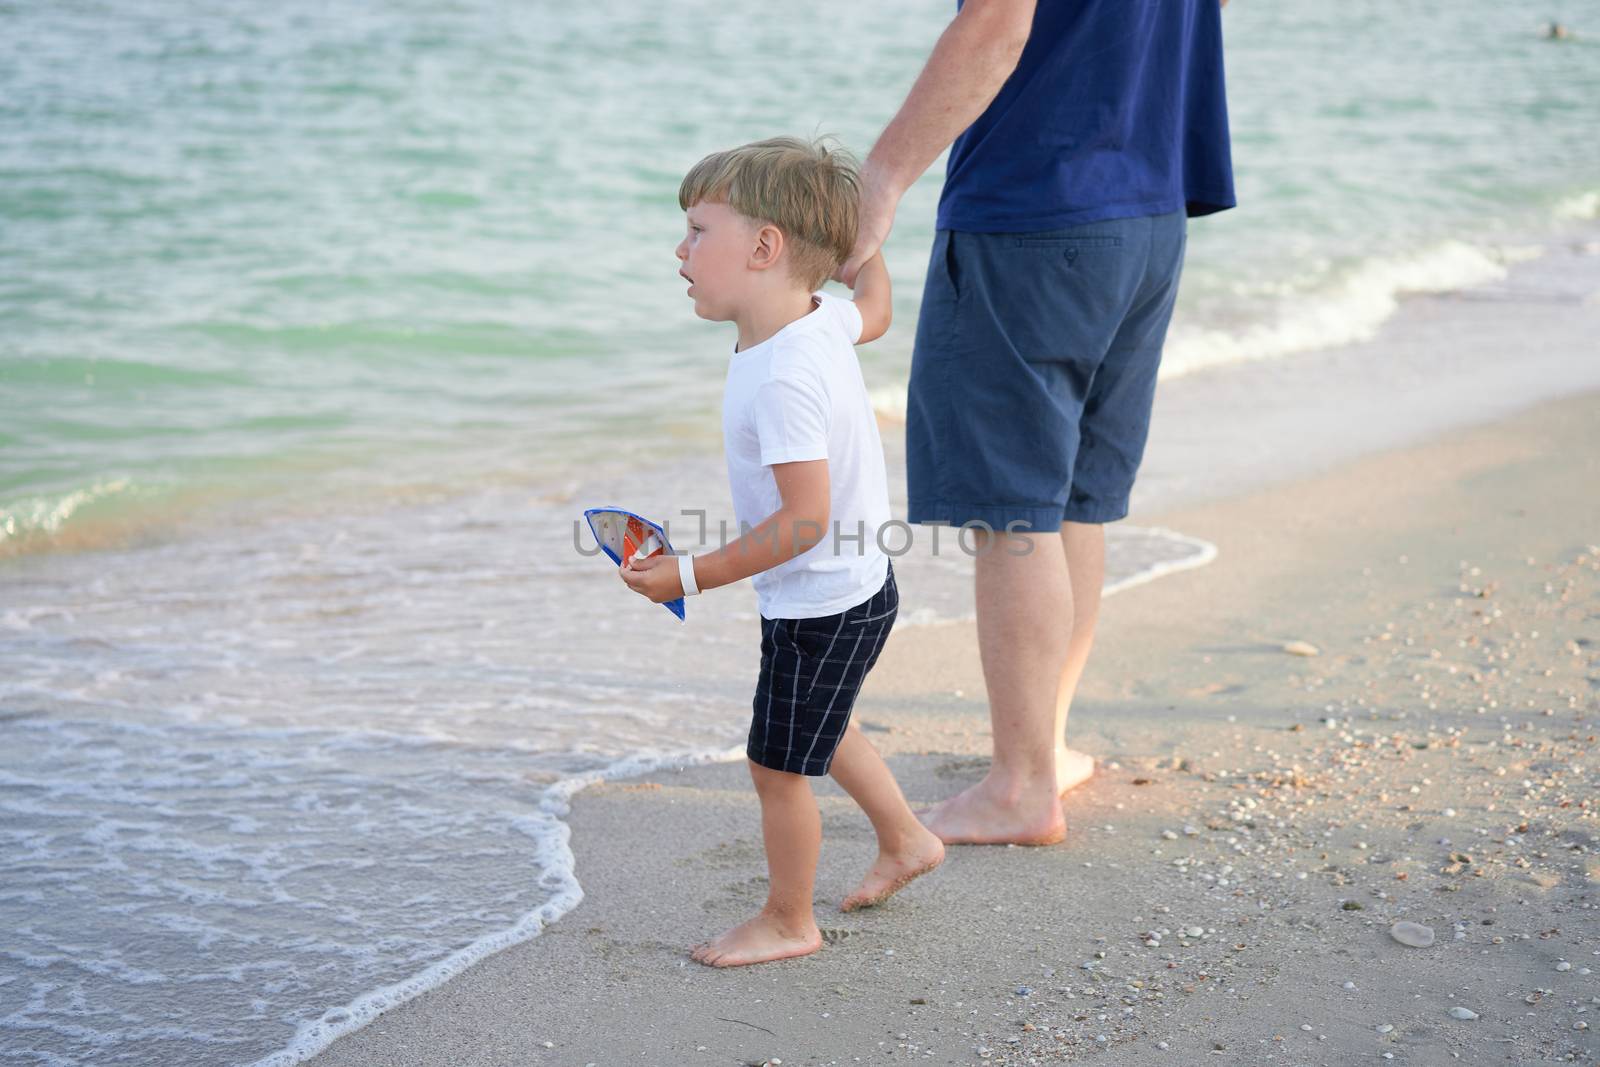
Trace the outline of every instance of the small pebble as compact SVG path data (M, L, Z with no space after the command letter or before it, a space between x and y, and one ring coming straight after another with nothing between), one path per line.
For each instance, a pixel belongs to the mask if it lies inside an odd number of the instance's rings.
M1308 1024L1301 1024L1300 1030L1308 1032L1313 1030L1312 1026Z
M1204 932L1203 928L1196 926L1186 927L1184 932L1187 937L1196 938L1203 936Z
M1565 972L1571 970L1572 964L1567 961L1560 961L1555 964L1555 970L1559 972Z
M1357 988L1356 984L1352 981L1346 981L1343 985L1344 990L1354 990Z
M1435 936L1433 929L1425 925L1409 921L1400 921L1392 925L1389 932L1394 940L1410 947L1425 948L1434 944Z
M1457 1006L1449 1009L1450 1016L1459 1020L1475 1020L1479 1018L1478 1013L1464 1007Z
M1380 1034L1386 1034L1392 1032L1394 1028L1393 1024L1381 1024L1376 1027L1376 1031Z

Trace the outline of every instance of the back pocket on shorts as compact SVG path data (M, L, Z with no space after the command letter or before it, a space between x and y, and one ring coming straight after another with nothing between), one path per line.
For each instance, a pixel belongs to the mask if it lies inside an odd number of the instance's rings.
M1132 269L1122 236L1072 233L1017 234L1008 239L1002 257L1008 282L997 322L1006 341L1024 362L1047 362L1075 366L1086 380L1097 368L1127 306Z

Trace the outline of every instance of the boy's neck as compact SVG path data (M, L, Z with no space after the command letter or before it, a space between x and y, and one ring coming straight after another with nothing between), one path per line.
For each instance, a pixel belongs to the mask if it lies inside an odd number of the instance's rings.
M813 295L807 291L793 290L775 294L771 298L754 302L734 318L739 333L736 351L743 352L769 339L786 326L814 311Z

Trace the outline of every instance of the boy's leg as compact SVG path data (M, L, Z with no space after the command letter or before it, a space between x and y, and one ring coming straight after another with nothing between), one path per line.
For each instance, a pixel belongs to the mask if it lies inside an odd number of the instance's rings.
M847 911L879 904L917 877L937 867L944 858L944 847L938 837L921 824L912 812L886 763L853 722L845 731L830 768L830 774L866 813L877 835L878 856L859 886L844 899L840 909Z
M712 941L695 947L691 954L694 959L710 966L737 966L805 955L819 950L822 938L815 922L812 907L815 874L820 852L820 815L808 780L803 775L769 769L752 761L748 764L761 803L763 835L769 870L769 895L764 908L753 918L729 930Z
M1087 780L1094 773L1094 759L1085 753L1065 745L1065 729L1073 698L1091 649L1101 600L1105 566L1105 540L1103 524L1064 522L1060 529L1067 562L1073 601L1073 621L1066 662L1060 677L1055 714L1056 771L1058 792L1064 792Z

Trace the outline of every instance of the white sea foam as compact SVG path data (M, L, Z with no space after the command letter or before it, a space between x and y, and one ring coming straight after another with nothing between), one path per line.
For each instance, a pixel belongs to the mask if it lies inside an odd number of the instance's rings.
M129 494L135 484L128 478L99 479L88 486L55 496L35 496L18 499L0 508L0 545L32 535L54 535L78 512L94 502L120 494Z
M1175 323L1163 356L1162 377L1173 377L1210 367L1286 357L1300 352L1332 348L1369 339L1399 308L1399 300L1407 294L1442 293L1468 289L1505 278L1508 265L1540 250L1489 248L1451 239L1408 254L1370 259L1312 291L1283 297L1275 315L1240 330L1204 329Z
M1562 220L1591 220L1600 218L1600 190L1593 190L1567 197L1557 203L1553 213L1556 218Z
M1189 550L1166 558L1154 559L1138 571L1108 582L1103 589L1102 596L1107 597L1164 576L1208 565L1216 559L1219 550L1215 544L1188 535L1158 527L1149 527L1145 531L1154 537Z
M869 390L869 401L875 413L881 418L900 423L905 422L907 411L907 392L905 384L895 386L881 386Z
M1107 535L1107 576L1102 595L1107 597L1166 575L1206 565L1216 559L1217 549L1212 543L1164 528L1134 526L1123 523L1111 528ZM943 625L974 620L969 596L947 598L961 605L957 611L925 606L902 612L896 621L896 629ZM901 583L907 587L940 581L927 572L928 561L923 560L897 561L897 569L914 576ZM963 568L956 577L963 590L970 584L970 577Z
M1404 295L1463 291L1506 278L1508 266L1542 255L1541 245L1485 246L1449 239L1409 253L1372 258L1314 282L1292 279L1262 281L1247 286L1258 310L1246 324L1226 328L1195 325L1176 315L1163 352L1161 378L1167 379L1213 367L1291 357L1299 353L1333 348L1370 339L1397 310ZM886 419L905 421L907 392L904 383L872 390L873 410ZM1564 217L1592 217L1600 207L1600 194L1586 194L1567 203Z
M407 979L361 995L345 1005L329 1008L320 1018L302 1023L288 1047L255 1061L250 1067L287 1067L305 1061L342 1036L364 1027L380 1014L441 985L485 957L532 938L580 904L584 894L576 875L576 861L570 847L570 827L560 819L569 812L572 797L584 788L607 779L640 775L659 768L738 759L743 753L742 747L732 749L635 756L620 760L597 772L566 777L546 787L539 805L540 815L517 820L517 828L535 840L535 863L542 871L538 884L553 895L511 927L483 937Z

